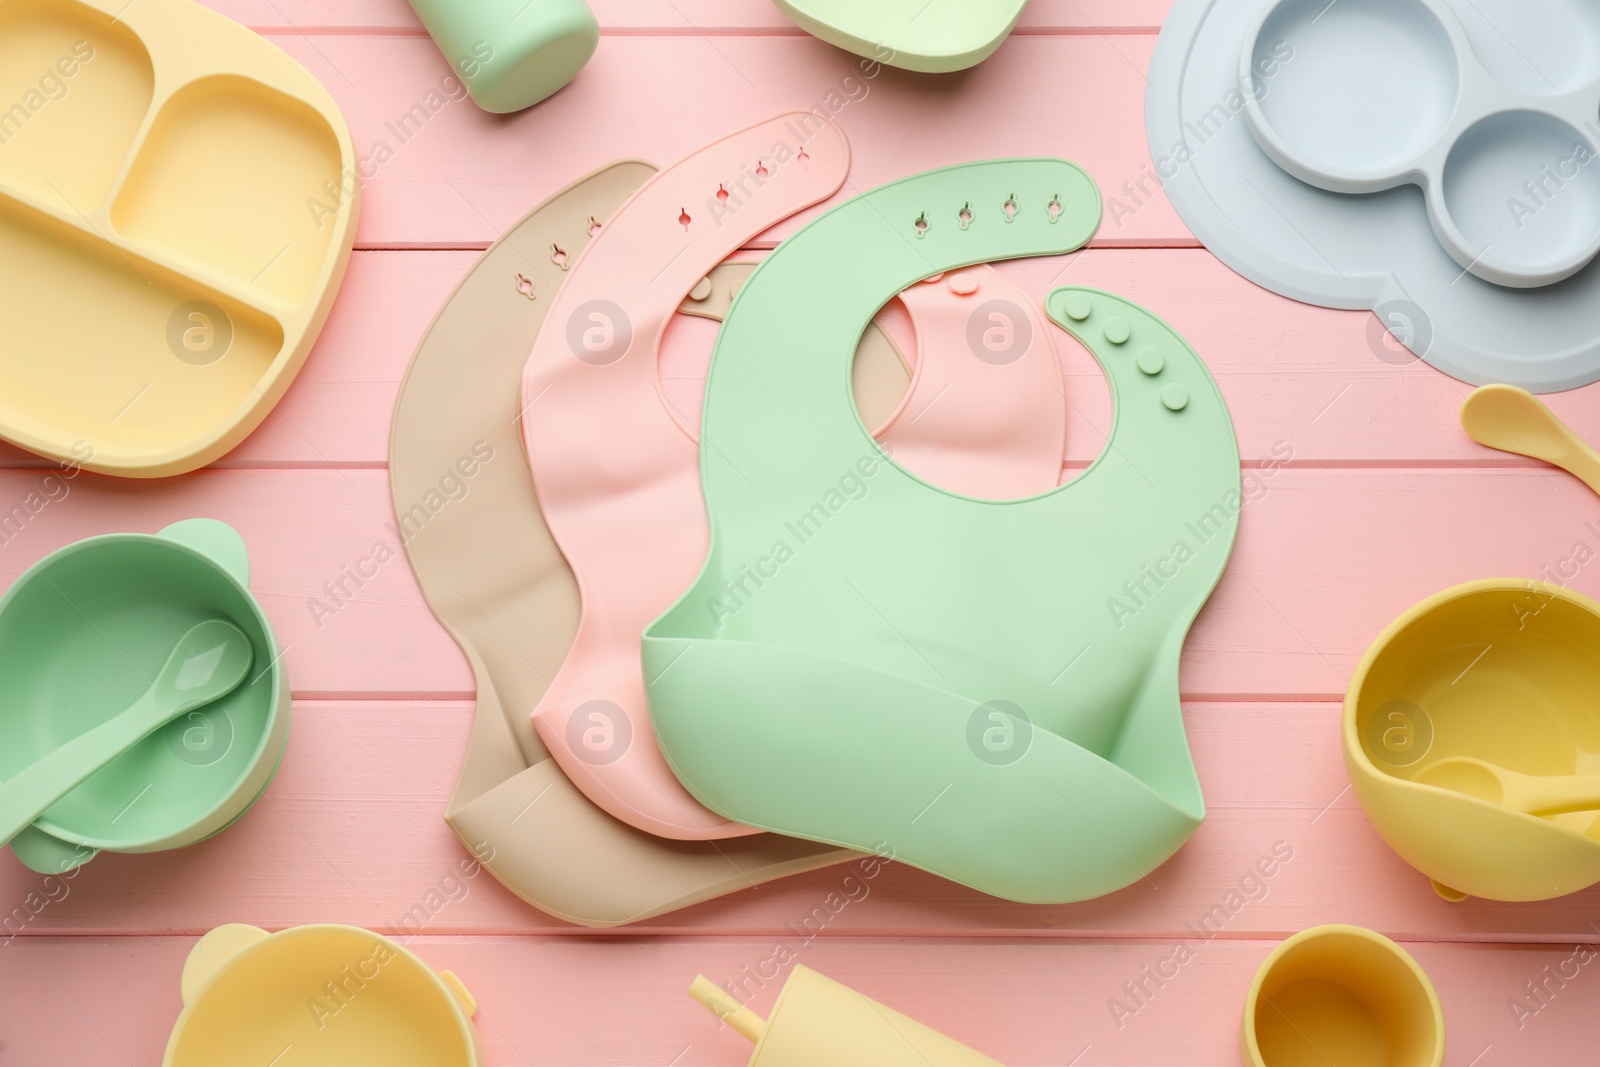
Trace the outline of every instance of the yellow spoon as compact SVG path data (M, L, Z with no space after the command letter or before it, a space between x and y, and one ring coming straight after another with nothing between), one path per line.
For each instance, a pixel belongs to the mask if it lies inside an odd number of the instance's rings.
M1481 387L1470 395L1459 414L1462 427L1474 440L1490 448L1543 460L1568 471L1600 494L1600 455L1578 436L1545 405L1529 392L1514 386L1497 384Z
M1535 776L1513 771L1473 757L1462 756L1441 759L1420 770L1414 780L1426 784L1458 791L1471 797L1538 816L1600 809L1600 775Z

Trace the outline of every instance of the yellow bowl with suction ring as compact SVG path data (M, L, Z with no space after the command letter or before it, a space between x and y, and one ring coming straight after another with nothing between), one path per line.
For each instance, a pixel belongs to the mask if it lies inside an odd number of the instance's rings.
M1354 674L1345 701L1342 728L1345 762L1356 793L1376 831L1410 864L1432 879L1440 895L1456 901L1469 895L1509 902L1560 897L1600 882L1600 810L1538 817L1486 798L1462 778L1459 783L1435 763L1457 757L1473 757L1520 774L1539 776L1585 775L1600 771L1600 603L1562 587L1523 579L1490 579L1452 587L1422 601L1397 618L1372 644Z
M1283 941L1266 959L1252 981L1244 1011L1241 1039L1245 1061L1252 1067L1440 1067L1446 1050L1443 1012L1431 982L1413 958L1390 939L1359 926L1329 925L1307 929Z
M476 1004L456 977L448 971L435 972L413 954L386 937L355 927L328 924L302 926L271 934L252 926L230 925L214 929L200 940L185 963L181 984L184 1007L169 1039L163 1067L260 1067L270 1064L299 1067L484 1067L470 1018Z

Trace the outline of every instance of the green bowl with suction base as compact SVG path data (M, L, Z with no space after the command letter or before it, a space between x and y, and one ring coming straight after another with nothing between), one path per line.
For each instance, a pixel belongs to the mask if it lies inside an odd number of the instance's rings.
M183 847L214 835L242 816L266 790L286 748L290 718L290 689L275 638L260 605L248 589L248 559L244 542L232 527L211 519L189 519L151 535L126 533L87 538L52 553L25 572L0 599L0 684L7 696L0 714L0 781L121 711L141 695L189 627L217 617L239 626L252 644L253 664L245 682L221 699L184 715L135 744L59 800L11 843L21 862L42 874L75 869L102 850L139 853Z

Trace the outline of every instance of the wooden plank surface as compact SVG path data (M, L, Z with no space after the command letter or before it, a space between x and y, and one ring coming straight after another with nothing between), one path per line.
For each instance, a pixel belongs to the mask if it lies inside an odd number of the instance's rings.
M1055 286L1105 287L1144 304L1168 320L1203 356L1227 398L1246 465L1256 465L1281 442L1292 445L1291 467L1544 467L1537 462L1480 447L1458 429L1457 413L1470 388L1431 369L1395 346L1369 313L1314 308L1273 294L1239 277L1202 249L1095 249L1073 256L1001 263L1000 271L1041 302ZM383 467L387 459L389 418L406 364L435 312L476 258L476 251L357 251L327 326L292 390L256 433L214 465L214 469ZM1111 409L1100 371L1063 331L1053 333L1064 363L1069 412L1068 467L1082 468L1099 453ZM708 321L681 316L669 327L662 360L663 385L676 408L696 415L716 327ZM1593 388L1545 397L1547 403L1586 437L1600 440L1600 408ZM0 468L49 468L49 462L0 443Z
M1355 922L1410 939L1565 942L1590 938L1600 888L1531 907L1480 901L1449 905L1376 837L1348 789L1337 741L1339 706L1331 703L1189 703L1185 715L1208 806L1207 820L1191 843L1147 879L1108 897L1075 905L1031 906L999 901L896 863L854 892L848 908L817 911L844 883L848 871L820 871L744 892L634 927L586 933L528 908L486 875L466 880L455 872L466 853L441 818L467 736L470 705L464 702L316 701L297 703L290 752L265 800L228 833L181 851L147 856L102 856L65 882L47 882L7 856L0 860L0 902L55 888L58 901L0 931L6 935L199 933L228 921L246 921L274 929L318 921L340 921L403 936L416 924L416 905L438 890L449 902L424 911L429 934L534 933L627 940L658 933L780 937L797 924L823 933L907 938L922 935L1060 939L1182 937L1194 926L1228 938L1275 937L1318 922Z
M757 33L800 37L802 32L769 0L590 0L603 36L696 34L719 35ZM321 35L343 31L423 34L420 23L405 0L215 0L207 5L261 32L294 31ZM1031 0L1018 23L1017 33L1150 33L1158 29L1172 0Z
M471 678L458 651L429 613L402 557L331 593L381 543L397 548L386 471L388 421L405 364L436 309L481 249L537 201L581 172L621 155L668 163L721 134L785 108L835 108L855 153L846 195L927 167L988 156L1062 154L1087 166L1110 197L1149 162L1142 129L1144 76L1168 0L1033 0L1012 39L980 69L944 78L884 70L867 79L857 59L803 35L766 0L592 0L604 34L596 58L568 91L522 116L492 117L455 98L402 140L394 124L449 74L404 0L211 0L209 5L266 33L328 84L363 151L394 150L366 184L358 247L337 306L304 372L262 430L209 471L149 485L82 475L0 538L0 588L46 552L81 537L209 514L237 525L252 549L253 583L287 652L297 702L289 755L263 802L224 835L176 853L100 857L71 879L49 882L0 856L0 1065L156 1063L179 1005L176 978L195 937L218 923L346 922L401 934L428 963L457 970L481 1001L477 1025L490 1065L741 1064L749 1050L681 995L695 971L736 983L780 956L819 968L1014 1065L1217 1067L1238 1063L1237 1020L1248 978L1277 938L1320 921L1361 922L1403 940L1438 984L1451 1032L1447 1067L1585 1064L1600 983L1586 966L1559 986L1547 978L1599 935L1600 888L1541 904L1445 903L1375 835L1348 789L1337 742L1338 700L1367 641L1400 610L1439 587L1486 575L1550 576L1600 596L1600 566L1574 561L1600 549L1600 502L1562 473L1473 445L1454 421L1467 388L1398 352L1367 315L1305 307L1254 287L1210 257L1160 196L1106 224L1087 253L1000 267L1035 299L1066 283L1117 290L1168 318L1213 368L1236 424L1249 492L1234 560L1184 649L1185 715L1210 814L1195 839L1147 880L1103 899L1058 908L1010 905L894 863L837 913L840 871L816 871L619 931L583 932L529 909L488 877L453 878L464 852L441 819L471 721ZM1103 380L1084 352L1058 334L1070 418L1064 476L1081 471L1101 449L1112 413ZM681 319L663 349L662 385L677 406L696 410L714 328ZM46 485L48 464L0 447L0 513ZM1600 440L1600 386L1548 399L1582 434ZM1143 999L1124 990L1183 942L1194 959ZM422 901L441 901L415 936L402 923ZM752 985L754 1006L769 1009L778 980ZM1265 879L1250 874L1274 848L1287 855ZM752 242L768 248L815 210Z
M429 39L418 36L271 34L271 38L326 83L350 126L363 182L358 246L368 248L482 247L529 208L572 179L614 158L633 156L668 164L716 138L785 110L823 109L841 125L853 145L852 171L841 198L919 170L975 159L1044 154L1062 155L1087 167L1105 191L1117 190L1150 162L1142 130L1144 74L1155 39L1150 35L1021 36L1007 43L1005 56L958 75L937 79L884 67L870 80L863 75L861 59L802 36L631 36L615 38L552 103L512 116L492 116L473 107ZM1164 198L1155 199L1115 225L1108 222L1098 240L1102 244L1195 243ZM770 232L768 244L815 216L821 206L795 216ZM437 109L404 123L431 91L438 93Z
M1591 559L1600 544L1600 510L1592 494L1568 476L1543 470L1362 467L1249 471L1237 545L1219 588L1203 610L1185 648L1182 681L1185 696L1200 699L1338 700L1366 644L1388 621L1429 592L1475 578L1561 576L1589 595L1600 594L1600 569ZM82 537L111 530L154 531L185 516L206 515L236 525L252 548L253 584L283 645L294 692L301 697L467 697L471 678L456 647L432 619L399 548L385 470L339 469L209 471L148 485L82 474L0 545L0 582L8 583L43 554ZM55 477L38 471L0 471L0 513ZM522 462L520 455L496 456L491 462Z

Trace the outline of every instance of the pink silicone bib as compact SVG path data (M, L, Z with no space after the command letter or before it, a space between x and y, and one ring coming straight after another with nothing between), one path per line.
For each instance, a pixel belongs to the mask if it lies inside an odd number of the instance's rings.
M704 559L708 540L695 427L661 395L656 356L665 325L682 300L717 263L771 225L838 190L848 166L848 147L839 130L804 113L780 116L711 145L651 179L605 224L571 268L529 357L522 389L523 435L542 511L578 582L583 613L570 653L533 713L533 725L569 778L600 807L640 829L674 839L726 838L756 832L705 810L681 787L658 750L645 703L639 648L641 631L689 586ZM1065 431L1060 375L1042 328L1025 317L998 324L978 316L986 328L1008 331L1012 348L976 349L966 343L966 324L987 299L1030 310L1032 303L985 267L907 295L921 350L913 386L887 439L902 462L928 479L990 496L1042 493L1058 481Z
M946 490L984 499L1012 499L1040 494L1058 485L1065 446L1065 401L1060 367L1040 307L988 265L934 277L899 294L915 328L917 360L911 389L878 438L903 468Z

